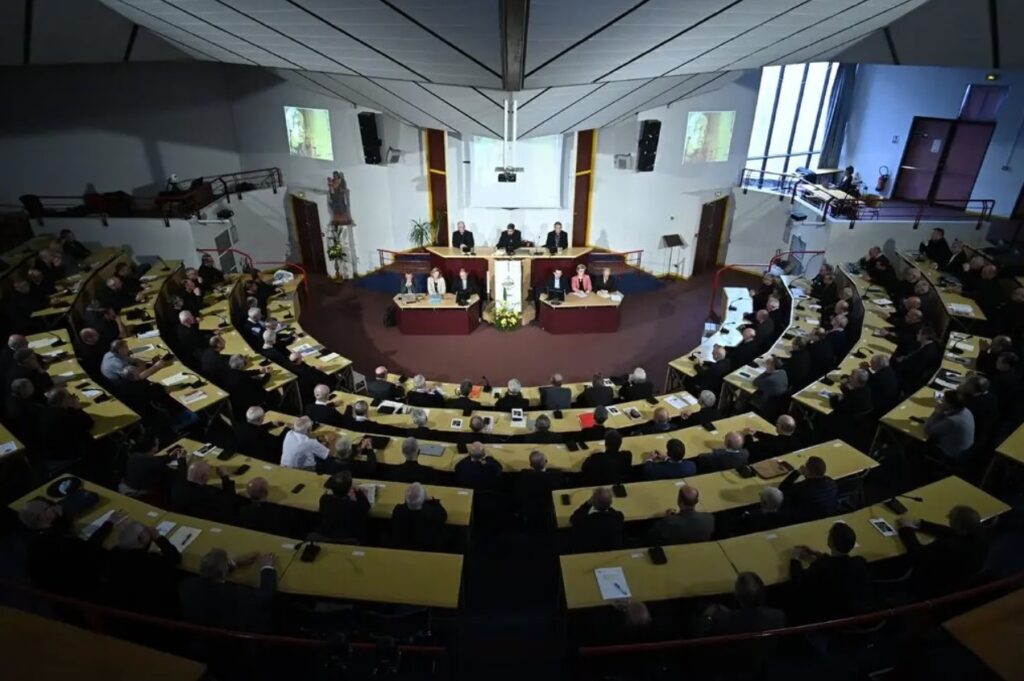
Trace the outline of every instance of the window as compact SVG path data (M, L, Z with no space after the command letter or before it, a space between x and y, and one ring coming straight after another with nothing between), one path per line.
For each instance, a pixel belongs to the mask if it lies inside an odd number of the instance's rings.
M820 62L780 66L768 66L763 68L746 167L752 171L766 171L770 173L791 173L798 168L816 168L824 136L828 106L838 65L834 63ZM772 176L763 178L771 184Z

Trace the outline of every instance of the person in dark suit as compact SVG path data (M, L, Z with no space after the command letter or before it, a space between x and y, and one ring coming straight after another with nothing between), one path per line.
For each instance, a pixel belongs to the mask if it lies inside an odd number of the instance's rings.
M553 224L553 230L547 233L545 244L546 250L553 254L557 251L568 249L568 235L562 229L562 223L557 221Z
M475 491L493 491L499 487L502 471L501 463L487 455L482 442L472 442L468 448L468 455L460 460L455 466L454 470L456 482L459 486L471 489Z
M724 448L716 449L709 453L703 453L697 456L695 461L699 474L734 469L747 465L749 457L749 452L743 448L744 436L737 432L730 432L725 435Z
M699 542L710 540L715 530L715 516L711 513L696 511L699 500L699 493L696 487L684 483L679 489L677 495L678 509L670 509L664 518L657 521L650 530L649 539L655 545L669 545Z
M535 292L535 296L539 301L539 294L554 291L561 291L563 296L571 290L570 280L565 277L561 268L556 267L552 272L551 276L546 281L544 291Z
M505 231L501 235L496 247L499 251L503 250L507 252L513 252L522 246L522 237L521 232L517 229L513 223L508 223Z
M783 359L783 368L789 380L789 387L795 391L802 389L811 382L811 356L807 346L807 340L803 337L798 337L793 339L789 358Z
M798 607L804 621L818 621L840 618L853 615L865 607L865 596L868 590L869 578L867 562L863 557L850 555L857 543L855 531L847 523L835 522L829 530L828 539L829 554L822 553L803 545L794 547L790 563L790 576Z
M57 240L61 244L61 253L73 261L78 262L87 258L91 255L91 251L74 237L73 232L68 229L62 229L59 234Z
M213 256L208 253L203 253L201 260L201 264L197 272L202 284L204 288L208 290L216 287L223 283L225 279L223 272L215 267Z
M176 615L176 586L181 555L166 537L137 521L127 521L120 526L117 536L117 545L106 555L106 580L108 597L113 606L147 614L166 617ZM153 545L158 551L151 551Z
M473 415L469 421L470 432L461 433L457 437L458 441L467 446L475 442L487 444L495 441L494 437L488 430L488 423L484 418L478 415Z
M20 278L14 278L12 285L12 290L4 296L5 311L8 322L10 328L22 334L31 333L42 326L39 320L33 319L31 315L38 309L42 309L43 305L32 293L29 282Z
M569 518L572 529L572 542L574 550L578 552L593 552L620 549L623 545L624 515L612 507L613 496L608 488L600 487L595 489L590 499L582 504Z
M928 241L921 243L920 249L928 259L940 265L948 263L952 256L952 252L946 238L943 228L934 228L931 233Z
M899 384L895 372L890 365L890 356L875 353L867 363L862 363L862 369L866 365L870 372L868 386L871 392L871 399L873 407L876 413L886 413L894 407L900 400Z
M178 513L195 516L211 521L232 524L238 520L238 503L235 493L235 482L230 478L227 470L219 466L215 469L204 460L198 460L186 467L183 461L179 461L176 479L171 488L170 500L171 508ZM221 484L219 488L207 484L213 472L220 478Z
M515 490L519 513L532 528L554 528L553 500L552 491L565 487L565 475L560 471L549 469L547 460L543 452L534 449L529 456L529 468L519 473Z
M849 336L846 331L848 324L848 318L843 314L838 314L832 318L830 328L827 333L825 340L832 345L833 354L837 362L844 358L851 346Z
M578 438L579 440L588 442L592 441L603 440L608 432L611 432L605 425L609 415L606 407L597 407L593 412L594 424L586 427L579 431Z
M509 412L513 409L525 409L529 408L529 401L521 395L522 387L520 381L514 378L508 381L507 386L507 392L495 401L495 410Z
M739 607L732 609L719 605L711 606L705 613L705 620L698 632L700 636L723 636L759 632L786 627L786 616L783 611L765 606L766 596L764 583L755 572L742 572L737 575L734 590L735 599ZM757 652L763 652L760 645Z
M1000 411L998 399L992 390L989 379L979 374L973 374L958 388L963 396L965 405L974 417L974 452L985 452L992 442Z
M462 381L459 386L458 397L448 400L446 407L453 409L459 409L472 411L480 408L480 403L470 398L474 387L472 381L467 379Z
M211 336L209 342L209 347L202 351L199 360L200 372L209 379L216 382L222 382L229 370L229 356L224 354L226 346L224 339L219 336Z
M807 347L811 358L811 376L818 376L823 375L834 368L838 364L834 351L832 343L828 340L826 331L819 327L812 332L810 340Z
M439 501L428 497L426 491L420 483L414 482L407 487L404 496L405 502L394 507L389 528L390 544L393 548L421 551L441 551L444 545L444 532L448 514Z
M582 463L581 470L583 484L588 486L617 484L623 482L628 478L632 462L632 454L627 451L622 451L622 435L617 431L611 430L604 435L604 450L593 453Z
M570 408L572 403L572 394L570 389L562 386L563 378L561 374L555 373L551 378L551 385L539 388L540 396L540 407L547 410L558 410Z
M52 377L42 368L39 356L31 349L26 347L18 350L13 354L12 363L5 377L6 386L11 386L15 380L23 378L31 382L33 386L35 398L41 402L44 400L46 392L53 388L55 384Z
M241 506L239 513L239 522L241 526L251 530L284 537L291 537L296 535L296 523L291 509L269 502L269 483L264 477L254 477L246 484L246 493L250 503Z
M331 388L325 385L317 385L313 390L313 400L302 412L316 423L340 428L344 428L345 420L338 408L331 400Z
M754 342L757 346L757 350L758 354L766 351L770 348L776 337L775 328L775 324L766 308L756 311L753 328L755 335Z
M270 424L264 422L265 412L263 408L258 406L253 406L246 410L244 421L238 421L234 431L235 439L235 448L239 452L268 463L278 464L281 458L283 435L275 435L270 432Z
M246 359L243 355L237 354L231 356L228 361L228 369L222 378L222 387L228 392L235 414L241 417L250 406L265 406L269 398L267 391L263 387L265 379L269 376L269 367L265 368L257 374L252 373L246 370Z
M451 243L453 248L460 249L464 252L470 252L474 250L475 246L475 242L473 233L467 229L464 221L458 221L456 229L452 234L452 238Z
M937 333L930 327L922 327L917 334L918 347L906 356L893 358L893 367L904 393L912 393L930 379L941 360L943 351L936 341Z
M605 266L601 271L600 275L594 276L592 283L594 292L605 291L612 293L618 290L618 282L615 277L611 274L611 269Z
M654 387L652 383L647 380L647 375L644 369L637 367L633 371L628 378L627 382L623 385L619 392L619 399L624 402L636 400L652 398L654 394Z
M839 509L839 490L836 481L827 475L827 468L824 459L811 455L800 469L792 471L778 487L785 497L786 509L797 522L802 522L826 517L837 514Z
M423 287L416 279L413 272L404 272L403 279L400 285L399 294L404 295L423 293Z
M852 371L849 377L843 380L840 385L841 394L832 393L829 398L833 420L836 421L868 415L873 411L873 399L871 390L868 384L870 373L866 370L859 368Z
M47 404L38 415L38 430L41 445L55 458L67 458L69 454L75 453L79 456L89 453L93 449L91 431L95 421L82 407L78 399L64 388L54 388L45 395Z
M743 513L729 528L730 536L739 536L772 530L790 523L790 519L787 513L782 510L784 496L777 487L766 485L759 490L759 504L757 508Z
M685 459L685 444L677 438L671 438L666 444L666 449L665 453L656 450L647 455L640 469L640 478L646 481L653 480L676 479L696 475L696 466L693 461Z
M756 340L756 331L752 328L747 327L741 331L742 338L741 342L735 346L726 349L726 354L733 369L737 369L753 361L760 353L760 348Z
M95 297L101 306L105 308L110 308L119 312L123 307L131 305L134 301L134 297L129 292L124 290L123 283L120 278L115 276L107 279L104 285L96 292Z
M468 300L473 295L479 293L479 288L475 280L469 274L465 268L460 268L458 276L454 279L450 291L456 294L457 297L461 296Z
M366 382L366 390L368 395L375 400L386 400L399 401L404 398L404 391L399 385L392 383L387 380L388 370L385 366L378 366L375 370L375 378Z
M209 347L209 339L213 334L200 330L197 320L192 313L187 310L181 310L179 314L179 325L176 330L176 336L178 348L184 356L194 363L203 351Z
M947 516L949 527L935 523L903 517L897 519L899 537L906 548L913 566L910 581L911 590L919 597L928 598L953 592L968 587L970 582L984 567L988 553L988 545L983 534L980 514L971 506L958 505L951 508ZM935 540L923 546L917 536L918 531L931 535Z
M322 495L319 502L319 521L316 529L319 534L332 540L360 543L365 539L367 521L370 509L370 504L364 492L354 486L352 472L344 470L333 474L324 487L331 493Z
M717 398L715 394L708 390L703 390L698 393L697 399L700 410L696 412L689 412L681 414L678 418L685 426L702 426L710 424L722 418L722 411L716 406Z
M424 376L420 375L416 375L413 379L413 390L407 393L405 399L405 403L410 406L424 407L429 408L443 408L445 404L444 396L435 387L428 384Z
M593 378L591 386L587 387L581 394L577 401L577 406L595 408L601 406L607 406L615 402L615 397L612 388L605 385L603 376L597 373Z
M796 434L797 424L794 418L788 414L782 414L775 421L776 434L760 432L750 428L744 429L744 447L749 452L748 463L755 463L763 460L777 457L797 450L803 447L803 443Z
M560 444L564 442L564 437L559 433L551 431L551 418L545 414L541 414L536 419L534 423L534 432L529 435L529 441L539 444Z
M418 459L420 452L419 444L416 438L409 437L403 440L401 450L405 461L401 464L389 467L388 478L395 481L410 483L417 482L425 484L438 484L441 477L439 471L419 463Z
M655 434L664 433L674 429L676 426L670 417L667 409L663 407L656 407L653 413L651 421L640 429L640 432L644 434Z
M733 365L724 346L714 345L712 349L712 361L706 361L696 368L696 376L688 381L691 392L698 393L705 390L718 396L725 378L733 370Z

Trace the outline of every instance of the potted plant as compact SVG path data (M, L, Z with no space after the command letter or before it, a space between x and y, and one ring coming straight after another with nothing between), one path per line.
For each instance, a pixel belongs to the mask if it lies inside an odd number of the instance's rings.
M497 330L508 331L518 329L522 324L522 317L521 313L512 307L504 303L498 303L495 308L494 321L494 325Z
M427 245L435 245L443 222L443 217L441 212L437 212L432 220L411 220L410 240L416 247L421 248Z
M332 280L339 282L344 279L343 263L347 260L347 257L342 240L342 234L343 226L338 224L331 224L328 236L327 257L333 263L334 272L331 276Z

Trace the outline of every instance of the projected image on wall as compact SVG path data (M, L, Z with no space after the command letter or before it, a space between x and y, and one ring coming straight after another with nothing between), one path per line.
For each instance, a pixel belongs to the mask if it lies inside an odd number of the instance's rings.
M284 111L289 149L290 155L312 158L322 160L333 160L333 151L331 135L329 114L328 110L285 106Z
M684 148L683 163L704 162L723 162L728 160L735 117L735 111L705 111L701 112L690 112L688 116Z

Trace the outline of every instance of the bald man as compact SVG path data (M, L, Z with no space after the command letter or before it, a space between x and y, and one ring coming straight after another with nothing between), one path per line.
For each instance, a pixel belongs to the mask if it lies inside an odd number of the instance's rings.
M729 432L725 437L722 448L716 448L712 452L699 454L696 458L697 472L701 474L738 468L747 464L749 459L749 452L743 447L744 441L744 436L737 432Z
M170 541L154 529L134 520L128 520L119 526L116 546L107 556L107 579L110 597L114 606L159 616L171 616L175 614L177 567L182 559L180 553ZM150 550L155 545L158 551Z
M682 544L709 541L714 533L715 525L715 518L713 514L695 510L699 502L699 493L696 487L684 484L679 489L677 495L678 509L668 509L666 515L651 528L649 538L651 543L658 545Z
M792 415L784 414L777 418L775 424L776 434L758 431L752 428L744 429L744 446L749 452L748 463L753 463L767 459L777 457L800 449L804 445L796 434L797 424Z
M295 520L290 509L280 506L269 501L271 490L269 482L264 477L254 477L246 484L246 493L249 503L242 506L239 512L240 524L244 527L257 531L279 536L295 536Z
M386 366L378 366L375 370L374 375L374 379L367 380L366 385L367 394L374 400L392 400L399 401L404 399L404 389L398 385L387 380L388 370Z
M197 460L187 467L179 463L176 480L172 486L170 497L171 510L184 514L196 516L211 521L235 524L239 515L234 481L230 478L226 469L219 466L215 468L205 461ZM220 486L215 486L208 484L215 473L220 479Z

